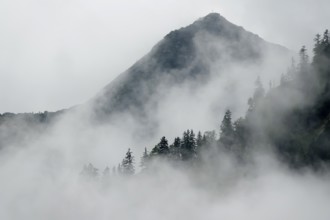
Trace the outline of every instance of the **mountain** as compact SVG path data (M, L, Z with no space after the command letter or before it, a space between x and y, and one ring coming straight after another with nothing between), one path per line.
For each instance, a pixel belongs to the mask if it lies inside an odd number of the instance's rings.
M166 158L176 162L198 161L212 164L212 158L219 162L219 157L212 157L219 153L226 156L231 155L238 160L241 165L254 160L253 155L267 153L275 156L281 161L285 162L285 166L296 169L300 169L304 172L312 168L320 172L329 170L330 154L330 41L328 29L322 35L316 35L312 62L309 61L305 46L300 50L298 64L293 63L286 73L282 75L279 86L270 87L266 92L259 78L256 80L254 93L248 100L249 108L245 115L234 121L230 110L226 110L220 125L220 134L218 140L214 132L199 133L197 139L193 130L186 130L181 137L177 136L173 144L169 145L167 139L163 136L161 140L150 152L148 159ZM211 165L205 166L209 173ZM145 171L151 167L144 166ZM216 165L216 173L220 172Z
M174 87L179 86L188 82L192 85L197 86L202 84L209 80L211 75L219 75L224 74L225 66L232 65L253 64L258 65L262 63L267 55L271 54L275 57L287 59L291 52L285 48L265 41L256 35L243 29L243 28L233 24L217 13L212 13L199 19L190 25L171 32L164 37L158 44L153 47L151 51L108 85L89 102L97 118L104 120L113 114L127 112L141 119L146 117L146 108L157 108L158 102L164 94L163 89L165 85L167 91ZM213 70L214 65L218 65L216 74Z
M25 114L0 114L0 128L1 134L0 147L6 145L8 139L23 140L27 137L35 137L31 135L26 135L26 132L45 131L45 125L53 124L64 112L68 113L83 109L88 109L88 115L81 118L92 118L95 122L109 123L120 114L126 114L150 130L154 130L160 122L154 115L161 107L161 103L169 93L175 89L183 87L189 87L192 94L211 81L222 76L227 76L231 74L230 68L240 66L243 72L238 75L255 78L260 74L256 71L253 76L245 71L246 67L253 66L262 74L267 74L268 71L261 72L261 66L268 60L277 61L282 64L290 58L292 52L281 46L266 42L258 36L238 26L231 23L219 14L211 13L189 25L169 33L143 57L127 70L106 86L93 98L85 104L68 109L52 113L48 112L35 114L31 113ZM237 83L223 80L222 86L219 86L218 91L227 91L227 95L236 102L235 89L231 85ZM201 118L205 116L192 114L189 120L193 117ZM175 102L175 109L183 108ZM240 96L241 92L236 92L236 96ZM244 105L246 105L246 100L243 96ZM184 98L183 105L188 101ZM174 117L169 117L169 120L174 120ZM280 65L283 69L287 65ZM239 83L245 83L243 79ZM172 122L177 126L178 122ZM231 86L229 91L227 85ZM275 73L279 75L280 71ZM222 97L217 101L221 101Z

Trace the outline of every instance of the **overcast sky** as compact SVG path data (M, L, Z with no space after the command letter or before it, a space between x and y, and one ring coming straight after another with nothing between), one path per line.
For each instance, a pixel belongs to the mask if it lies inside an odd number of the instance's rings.
M171 30L187 25L211 12L218 12L230 21L247 29L272 42L280 44L296 51L303 45L307 45L311 51L312 40L315 34L322 31L330 26L329 0L195 0L169 0L165 1L153 0L95 0L91 1L85 0L0 0L0 113L7 112L35 112L47 110L52 111L70 107L87 101L104 86L150 50L152 46Z

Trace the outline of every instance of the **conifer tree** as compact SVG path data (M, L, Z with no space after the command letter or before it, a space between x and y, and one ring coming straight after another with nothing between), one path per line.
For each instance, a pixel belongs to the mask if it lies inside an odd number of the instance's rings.
M162 137L159 144L158 145L158 151L159 155L165 156L169 154L169 148L167 139L164 137Z
M326 30L325 31L323 35L322 44L325 50L327 50L330 44L329 37L329 33L328 29Z
M149 161L149 155L146 147L141 158L140 166L142 170L142 171L146 169L147 169Z
M300 58L300 65L302 66L307 64L309 59L308 54L307 56L307 51L306 46L302 46L302 47L299 52Z
M236 144L243 150L242 148L247 145L246 141L247 142L246 138L247 134L244 118L240 118L236 120L233 125L234 129L234 140L235 144Z
M193 131L192 130L188 130L183 133L183 137L181 143L181 151L182 159L185 160L189 160L195 157L196 144L195 135Z
M248 113L250 113L254 111L256 107L259 103L262 98L264 97L265 93L265 91L261 82L260 78L259 76L255 82L255 88L254 93L252 98L249 98L248 103L249 107L248 109Z
M130 149L131 148L129 148L124 159L123 160L121 164L121 170L122 174L127 175L133 175L135 173L134 162L134 158Z
M301 76L306 80L306 78L305 78L309 73L310 72L309 65L309 57L307 53L307 50L305 46L302 46L302 47L299 52L299 56L300 60L299 65L299 71Z
M203 143L203 137L200 131L199 131L197 135L196 142L197 150L195 151L199 152L202 147Z
M216 143L216 136L215 131L206 131L203 135L203 141L204 147L209 148L212 146L214 146Z
M203 137L200 131L199 131L197 135L196 142L197 146L200 147L203 145Z
M162 137L160 141L152 150L150 154L151 157L156 156L167 156L169 153L169 148L167 139L164 137Z
M314 40L315 42L313 52L314 50L313 64L312 62L314 69L318 72L320 79L323 83L329 80L330 76L330 45L329 34L328 30L326 30L323 35L322 39L321 40L321 35L318 34Z
M181 139L178 137L177 136L174 140L173 144L170 147L170 157L175 160L180 160L181 158Z
M221 143L228 147L233 144L234 138L234 131L232 123L231 112L232 111L228 110L225 113L225 114L220 127L220 139L219 139Z
M321 55L322 51L322 46L321 35L319 34L318 33L314 39L314 46L313 50L314 54L313 60L313 64L317 63L320 55Z
M195 152L196 150L196 145L197 147L196 141L195 134L192 129L191 131L190 129L189 142L191 146L192 151Z

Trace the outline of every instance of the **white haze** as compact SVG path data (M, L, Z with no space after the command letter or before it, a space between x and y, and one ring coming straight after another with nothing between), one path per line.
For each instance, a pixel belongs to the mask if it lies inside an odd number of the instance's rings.
M74 109L60 118L52 127L23 145L14 143L1 151L0 158L0 219L22 219L140 219L261 219L280 219L287 218L301 220L313 217L326 220L330 217L330 213L326 207L330 199L329 178L327 174L316 174L310 171L295 173L276 161L270 153L256 153L253 164L241 168L230 155L220 155L217 162L200 176L160 163L157 173L150 175L137 175L131 178L111 177L108 182L104 182L101 177L95 181L84 181L79 175L83 165L91 162L102 172L107 165L111 168L119 163L129 147L133 150L138 171L139 159L144 147L152 148L162 135L166 135L172 143L174 136L181 136L183 130L190 128L205 130L217 129L226 108L231 107L236 118L245 114L247 97L252 95L254 81L259 74L265 81L273 79L278 82L279 72L285 71L287 62L281 61L276 64L272 56L265 56L265 63L256 65L231 63L221 66L222 75L217 74L220 67L216 64L212 65L212 78L206 85L198 87L196 91L191 90L191 86L175 88L167 93L158 109L150 109L148 114L155 114L160 126L155 136L144 139L133 136L142 126L127 114L120 116L110 124L96 125L87 120L91 116L88 107ZM200 47L200 54L205 54Z
M244 219L277 219L308 220L314 218L321 220L329 219L330 213L327 207L330 201L329 176L306 171L301 173L291 172L268 156L264 155L255 155L255 164L244 168L238 168L234 162L224 154L220 159L215 169L218 173L215 177L204 173L207 178L198 185L199 177L191 176L163 164L157 174L150 176L141 175L131 178L112 178L107 182L100 180L84 182L74 170L70 169L68 162L58 150L49 148L42 150L26 149L7 160L1 156L1 183L0 218L13 220L18 219L55 219L146 219L233 219L237 220Z
M265 154L257 152L253 157L255 162L246 167L241 167L228 155L219 155L219 163L199 178L195 176L162 164L157 174L150 176L138 175L128 179L112 178L108 184L101 181L87 182L80 179L79 174L84 164L91 162L102 172L107 165L111 168L119 163L129 147L133 150L137 166L144 146L150 150L164 134L172 143L174 136L181 136L184 129L207 130L217 129L226 108L232 108L235 118L243 116L246 111L247 98L252 95L254 81L259 74L267 89L269 80L275 80L277 84L281 73L286 70L287 65L271 56L266 58L263 65L232 65L228 62L220 78L216 73L220 66L212 65L213 79L192 93L190 86L184 86L170 90L157 111L149 111L158 119L159 125L156 135L148 139L136 138L133 134L142 127L128 115L119 117L110 124L96 126L88 121L90 115L89 108L74 110L60 118L53 126L37 137L33 136L23 145L14 142L0 151L0 219L12 220L29 219L37 220L50 219L205 219L277 219L308 220L312 219L329 220L330 214L327 206L330 201L329 177L327 173L315 173L308 170L298 173L291 171L273 157L271 153ZM38 13L29 17L34 22L38 19L38 25L33 25L37 30L24 30L28 34L25 39L18 37L17 49L8 53L0 67L6 83L1 98L5 111L55 109L84 101L94 94L104 84L142 55L161 37L156 34L143 40L146 46L132 42L132 35L121 40L126 42L125 47L115 41L123 36L118 35L109 42L113 32L97 32L98 26L93 31L89 30L96 22L87 23L93 18L98 21L116 16L115 9L110 14L107 10L115 3L109 2L104 9L98 6L106 3L101 1L94 3L83 2L83 6L76 8L77 1L46 3L31 1L38 9ZM55 15L59 11L71 18L69 24L60 16L50 15L56 27L49 32L39 32L40 25L48 30L48 20L39 19L37 15L42 12L48 18L47 12L52 11ZM131 13L138 13L129 4L138 4L124 1L127 10L125 15L128 23L119 23L115 30L129 28L137 29L134 33L141 32L141 28L131 24ZM170 30L177 28L177 16L187 2L183 1L182 6L175 10L178 14L173 17L162 17L164 21L170 18L166 31L154 31L163 35ZM23 10L32 6L27 3L23 4L19 1L1 3L7 7L16 8L18 13L27 13ZM182 15L182 27L201 15L195 10L187 16ZM37 33L56 36L40 42L35 37ZM73 19L83 18L79 27L82 32L71 31L76 27ZM202 10L220 7L210 0ZM165 9L164 16L176 5L173 0L173 6L162 3ZM22 103L17 100L16 94L26 94ZM149 12L157 18L153 3ZM143 21L153 23L153 19L142 16ZM70 36L70 40L58 41L57 37L65 39ZM44 91L45 96L32 96L35 92L41 95ZM101 29L107 27L106 23L100 23ZM141 26L151 34L148 26ZM64 29L70 34L60 35ZM31 57L29 52L37 45ZM72 9L78 14L71 17ZM230 14L229 10L224 10L224 15ZM76 89L77 93L72 95L72 88ZM49 81L52 81L53 88L49 88ZM24 26L20 17L17 22ZM17 43L13 38L10 45ZM12 35L6 35L8 42ZM89 90L82 94L82 88ZM194 1L196 9L200 5ZM110 53L109 47L116 52ZM72 80L78 84L72 86ZM60 7L67 4L71 7ZM144 9L140 5L141 14ZM123 30L125 34L132 32ZM232 3L226 3L228 8Z

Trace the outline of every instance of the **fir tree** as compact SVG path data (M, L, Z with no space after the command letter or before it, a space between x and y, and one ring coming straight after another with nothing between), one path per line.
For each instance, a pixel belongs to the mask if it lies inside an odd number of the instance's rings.
M195 140L195 136L192 130L188 130L183 133L183 137L181 143L181 152L182 160L189 160L195 157L195 151L196 147Z
M326 30L323 35L322 39L321 40L321 35L318 34L314 40L315 42L313 51L314 51L313 63L312 63L315 70L317 70L320 80L324 83L329 80L330 76L330 47L329 34L328 30Z
M198 147L202 147L203 143L203 137L201 132L199 131L197 135L196 142L196 143Z
M181 158L181 151L180 153L181 147L181 139L178 137L177 136L174 140L173 144L170 147L170 158L174 159L175 160L180 160Z
M135 173L134 162L134 158L130 149L131 148L129 148L124 159L123 160L121 164L121 170L122 174L127 175L133 175Z
M142 170L142 171L146 169L147 169L149 161L149 155L146 147L141 158L140 166Z
M164 156L168 155L169 153L169 148L167 139L164 137L162 137L159 144L158 145L158 154Z
M203 137L200 131L199 131L197 135L196 142L197 149L196 152L199 152L203 145Z
M196 141L195 134L192 129L191 131L190 129L189 141L190 149L193 157L197 156L196 155L197 144Z
M322 46L321 35L319 34L318 33L314 39L314 46L313 53L314 51L313 64L319 63L318 62L318 60L322 52Z
M301 76L305 81L308 79L306 78L310 71L309 66L309 57L307 53L307 50L305 46L304 46L300 49L299 54L300 61L299 64L299 72Z
M261 82L260 77L258 77L255 83L255 88L254 92L253 97L248 100L248 106L249 104L248 113L249 113L254 111L257 106L264 96L265 95L265 91Z
M234 138L235 144L239 146L241 149L245 147L247 143L247 132L245 122L246 121L242 118L240 118L236 120L233 125L234 129Z
M163 157L168 155L169 153L169 148L167 139L164 137L162 137L160 141L152 150L150 154L151 157L158 156L163 156Z
M234 138L234 131L232 123L231 112L232 111L228 110L225 113L225 114L220 127L220 139L219 139L221 143L228 147L233 144Z
M216 135L215 131L206 131L203 135L203 143L205 148L211 148L209 147L215 146L216 142Z

